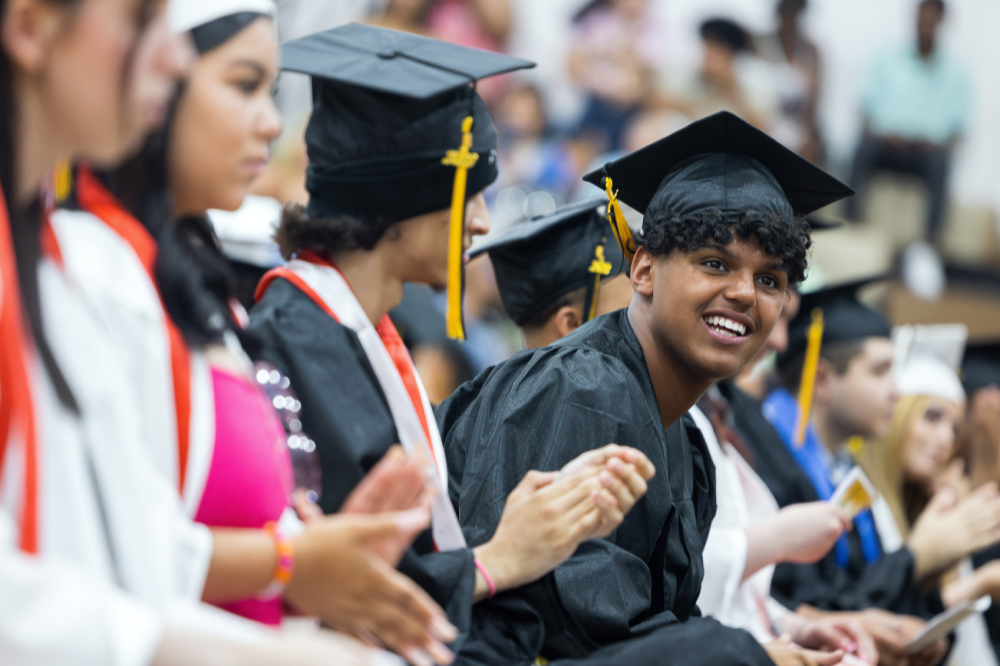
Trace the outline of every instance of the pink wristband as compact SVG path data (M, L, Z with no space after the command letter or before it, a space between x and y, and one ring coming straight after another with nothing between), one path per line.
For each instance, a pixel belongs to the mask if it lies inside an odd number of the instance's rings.
M496 593L496 586L490 575L482 563L476 558L474 558L474 562L475 566L485 579L489 589L488 599L492 598Z

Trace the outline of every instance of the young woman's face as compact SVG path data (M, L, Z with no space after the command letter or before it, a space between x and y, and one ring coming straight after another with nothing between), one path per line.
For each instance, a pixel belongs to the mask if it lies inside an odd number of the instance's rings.
M142 14L145 9L143 0L83 0L64 12L61 27L53 38L51 48L37 70L27 75L37 84L42 107L49 116L50 136L61 140L60 151L99 163L112 163L122 158L139 144L144 136L162 121L175 84L190 62L190 44L170 33L165 16L166 0L158 0L152 5L153 17L142 27Z
M921 415L913 421L905 444L903 458L905 480L923 487L931 488L935 479L941 474L953 455L957 426L963 417L964 407L949 400L933 396L930 403Z
M737 238L728 245L713 245L691 252L673 251L667 257L651 257L653 332L664 351L678 360L699 380L717 380L734 375L757 354L768 338L781 312L787 283L787 274L778 258L765 253L757 243ZM633 279L633 286L641 293L647 289L636 285Z
M270 156L270 145L281 133L281 120L272 98L272 84L278 72L278 48L273 22L261 17L225 43L201 56L193 67L174 119L169 150L169 178L177 215L202 214L209 209L236 210L241 206L251 184L264 168Z

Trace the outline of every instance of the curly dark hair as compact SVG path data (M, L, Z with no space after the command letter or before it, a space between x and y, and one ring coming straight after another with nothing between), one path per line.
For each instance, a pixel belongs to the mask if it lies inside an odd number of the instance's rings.
M789 285L803 281L808 263L807 255L812 243L809 224L801 215L790 222L771 213L756 213L744 210L734 222L721 209L692 216L662 215L644 222L642 232L635 242L655 256L666 256L675 248L685 252L692 252L703 248L712 243L729 244L737 237L745 240L754 239L764 252L780 259L782 267L788 274Z
M381 216L370 219L355 216L319 217L310 214L304 206L297 204L290 204L284 208L280 223L274 235L274 239L282 255L286 260L290 260L294 254L302 250L309 250L332 253L362 249L371 250L376 244L398 220Z

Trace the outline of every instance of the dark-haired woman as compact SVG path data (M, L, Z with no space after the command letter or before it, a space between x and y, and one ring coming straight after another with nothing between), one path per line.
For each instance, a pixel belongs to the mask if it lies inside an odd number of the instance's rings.
M84 283L88 298L120 341L119 353L129 368L129 380L155 422L167 424L169 436L147 432L156 461L183 491L190 513L215 528L213 554L202 597L270 625L280 621L282 599L347 631L377 639L418 661L424 650L442 664L451 658L441 642L453 636L443 614L421 590L389 567L427 520L426 507L421 508L423 477L420 466L392 457L379 468L407 481L411 496L395 503L372 499L372 483L355 495L356 513L415 506L415 512L323 519L303 528L289 512L290 469L280 422L252 377L252 368L238 338L238 312L231 307L227 270L203 215L208 208L238 208L249 185L268 157L268 145L281 128L269 91L278 66L271 0L229 0L208 4L184 0L174 6L175 29L189 30L200 56L175 103L166 130L152 139L138 159L98 181L88 169L77 169L72 202L78 210L60 212L55 222L60 238L67 240L69 270ZM105 186L106 182L120 193L150 229L145 228ZM172 222L164 203L174 199L180 221ZM367 547L375 548L384 560L369 559Z

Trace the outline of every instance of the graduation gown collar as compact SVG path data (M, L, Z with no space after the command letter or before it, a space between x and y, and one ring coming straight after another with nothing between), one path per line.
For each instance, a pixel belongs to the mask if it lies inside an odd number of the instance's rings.
M286 266L277 268L264 275L254 296L258 301L277 277L285 279L302 291L333 319L356 333L385 396L404 450L409 454L419 450L432 464L431 477L439 489L432 506L433 515L432 526L435 546L439 551L466 548L465 539L447 492L448 472L446 458L432 408L410 357L389 316L383 316L376 327L372 325L346 279L331 261L313 252L305 252Z

